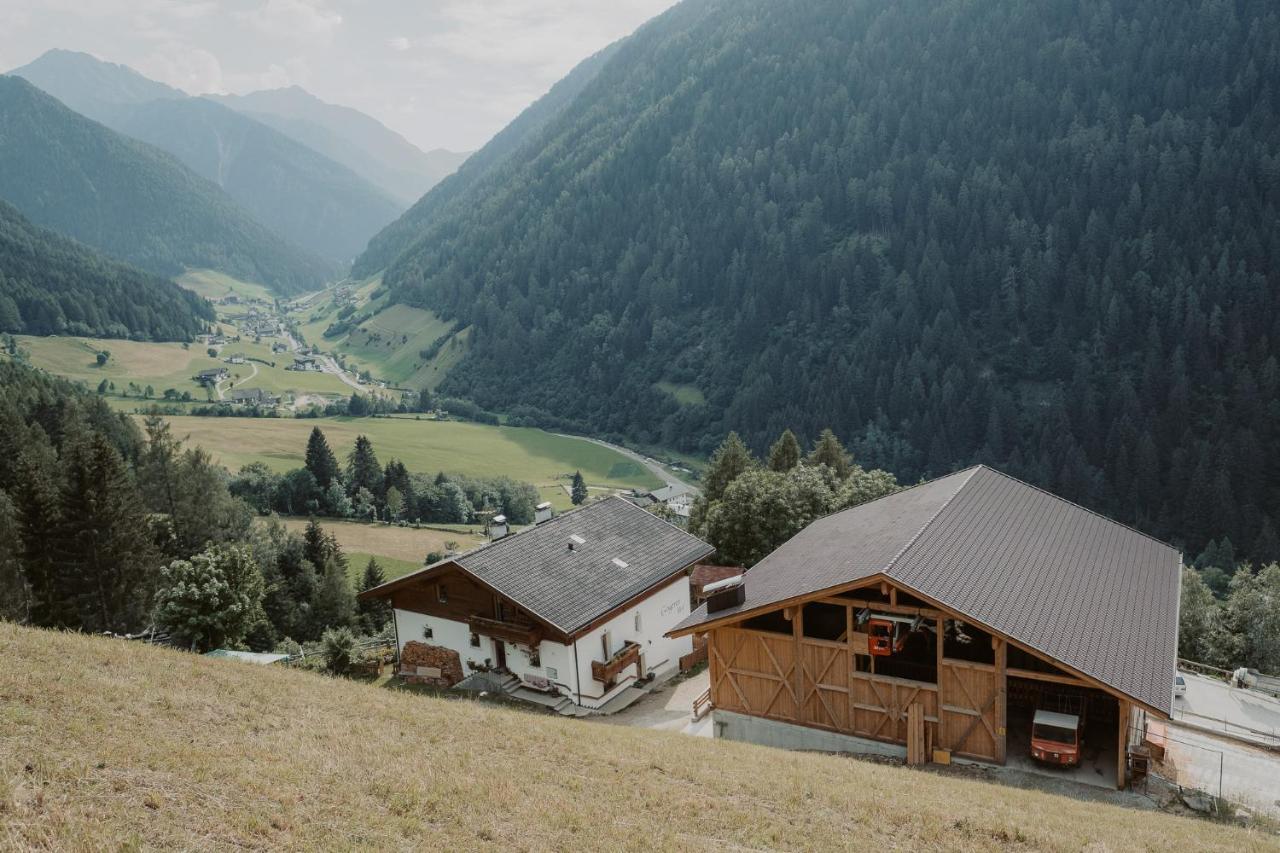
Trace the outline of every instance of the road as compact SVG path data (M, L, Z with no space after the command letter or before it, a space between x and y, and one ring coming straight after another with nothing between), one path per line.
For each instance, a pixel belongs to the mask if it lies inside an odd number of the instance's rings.
M250 375L239 380L234 384L241 384L246 381L252 379L258 375L258 369L255 363L251 361L246 361L252 370ZM232 387L231 381L227 380L227 386L224 390L223 383L219 383L216 387L219 401L224 400L226 391Z
M1174 718L1192 725L1212 729L1265 745L1280 746L1280 700L1258 692L1228 686L1225 682L1184 672L1187 685L1186 696L1174 700Z
M368 390L358 380L349 376L336 362L329 354L318 354L318 358L323 372L334 375L340 379L343 383L356 390ZM296 352L302 349L301 344L287 331L282 333L290 347L291 351Z
M602 440L578 435L556 434L562 437L584 440L610 449L641 464L648 470L663 481L664 485L693 488L672 474L657 461L631 450ZM692 489L696 493L698 489Z

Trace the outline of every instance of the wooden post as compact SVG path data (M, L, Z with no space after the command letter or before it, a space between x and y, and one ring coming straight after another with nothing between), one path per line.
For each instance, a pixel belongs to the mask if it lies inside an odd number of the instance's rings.
M803 709L804 693L802 657L803 622L803 605L797 605L794 610L792 622L793 628L793 674L794 686L795 720L800 721L803 717Z
M936 726L937 733L934 746L939 749L950 749L950 744L945 732L945 714L942 706L948 702L943 690L943 673L945 626L945 619L940 616L936 621L936 677L937 691L936 696L937 707L935 712L938 719Z
M995 682L994 686L996 693L995 716L995 729L996 733L995 756L997 763L1006 764L1007 734L1007 677L1006 673L1007 643L1001 638L993 637L992 641L995 653Z
M1123 700L1118 700L1118 737L1117 752L1116 785L1117 789L1124 789L1127 779L1127 751L1130 708L1129 703Z
M716 630L708 631L706 636L707 646L709 686L709 696L713 706L718 702L717 687L718 681L717 674L717 655L715 651L715 639L717 634Z

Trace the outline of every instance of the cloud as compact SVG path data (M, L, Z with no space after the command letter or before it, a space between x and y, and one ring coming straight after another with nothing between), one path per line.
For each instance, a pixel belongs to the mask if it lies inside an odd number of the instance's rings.
M342 15L326 6L322 0L267 0L261 6L250 11L233 13L236 19L266 35L302 41L320 41L327 44L343 21Z
M390 48L396 51L401 52L407 51L410 47L411 43L409 39L403 36L399 36L388 39L387 43Z
M190 94L200 94L225 91L223 72L219 59L208 51L180 41L172 41L161 44L132 66L143 75L181 89Z

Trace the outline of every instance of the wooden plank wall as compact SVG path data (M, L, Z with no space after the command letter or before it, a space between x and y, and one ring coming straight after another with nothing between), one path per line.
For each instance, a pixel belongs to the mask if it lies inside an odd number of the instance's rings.
M792 636L728 626L710 632L708 641L712 703L719 709L904 745L908 740L908 716L911 705L919 705L928 744L971 757L993 761L1004 761L1004 720L1003 655L998 654L999 674L996 666L939 658L939 685L854 671L847 642L805 638L798 625Z

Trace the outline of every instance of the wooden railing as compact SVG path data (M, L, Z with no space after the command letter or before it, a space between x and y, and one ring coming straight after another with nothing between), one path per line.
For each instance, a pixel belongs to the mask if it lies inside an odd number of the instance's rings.
M694 699L692 709L694 722L702 719L713 707L711 701L710 686L708 689Z
M468 617L468 623L470 630L476 634L531 647L536 647L541 640L541 630L539 626L533 625L523 625L494 619L477 615Z
M610 687L616 682L618 674L628 666L638 661L641 648L637 643L627 642L621 649L605 661L592 661L592 678Z

